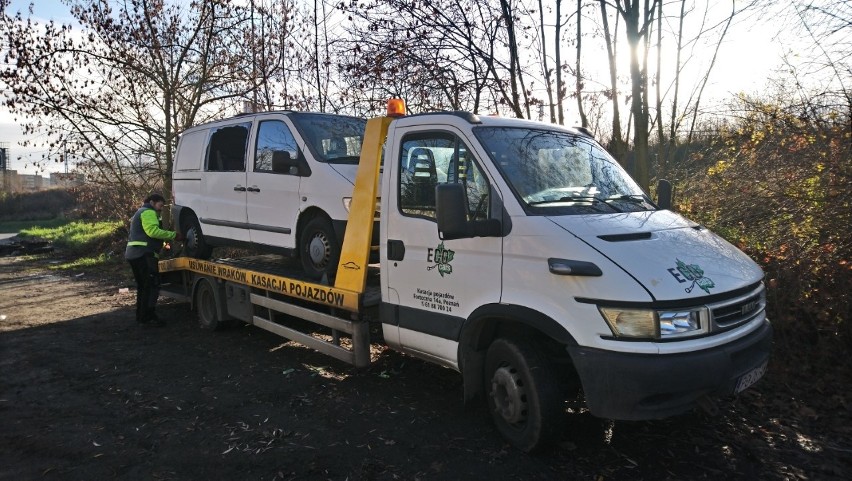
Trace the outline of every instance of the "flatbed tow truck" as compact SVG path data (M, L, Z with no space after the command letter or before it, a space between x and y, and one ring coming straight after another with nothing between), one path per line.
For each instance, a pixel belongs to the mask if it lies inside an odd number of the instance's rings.
M370 324L380 325L383 341L391 348L461 372L466 403L485 400L499 432L515 447L529 452L546 446L566 424L566 401L580 394L592 415L617 420L655 419L674 415L747 389L765 374L773 332L765 313L766 299L762 270L744 254L712 232L664 208L670 198L654 203L586 132L560 126L460 112L441 112L406 116L399 100L389 103L388 116L368 120L334 283L314 281L270 256L210 261L183 257L160 261L167 293L190 301L204 327L215 328L228 319L239 319L361 368L370 364ZM378 266L369 264L377 198L381 198Z

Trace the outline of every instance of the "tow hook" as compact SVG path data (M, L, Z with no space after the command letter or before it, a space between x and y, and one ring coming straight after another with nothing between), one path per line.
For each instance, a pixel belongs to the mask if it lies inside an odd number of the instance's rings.
M715 416L719 414L719 409L717 403L711 398L706 394L697 399L696 403L708 414L712 416Z

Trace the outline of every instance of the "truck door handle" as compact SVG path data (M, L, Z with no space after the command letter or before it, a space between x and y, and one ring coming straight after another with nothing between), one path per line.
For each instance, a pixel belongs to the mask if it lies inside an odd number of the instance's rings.
M246 192L246 188L240 185L236 185L233 190L236 191Z
M387 241L388 253L388 260L398 261L402 261L404 257L405 253L405 247L403 241L390 239Z
M246 188L245 190L249 192L260 192L260 190L256 185Z

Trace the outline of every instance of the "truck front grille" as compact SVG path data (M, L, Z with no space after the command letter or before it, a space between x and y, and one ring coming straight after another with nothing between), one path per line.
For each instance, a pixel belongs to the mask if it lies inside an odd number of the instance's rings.
M727 330L749 322L764 313L766 305L766 296L765 287L762 282L759 286L752 291L737 297L707 305L711 312L713 331Z

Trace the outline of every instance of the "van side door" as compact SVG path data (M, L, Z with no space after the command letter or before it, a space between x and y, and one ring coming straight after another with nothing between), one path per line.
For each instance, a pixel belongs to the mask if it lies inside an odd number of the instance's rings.
M253 243L289 248L296 247L295 229L300 207L299 195L300 179L305 173L300 171L297 165L299 156L303 155L296 142L291 127L282 119L268 118L259 120L253 150L253 165L247 173L247 213L251 231L251 239Z
M246 242L250 240L246 212L246 168L247 148L252 124L250 120L212 128L207 147L205 162L205 171L202 181L202 189L205 200L205 207L199 217L205 236Z

